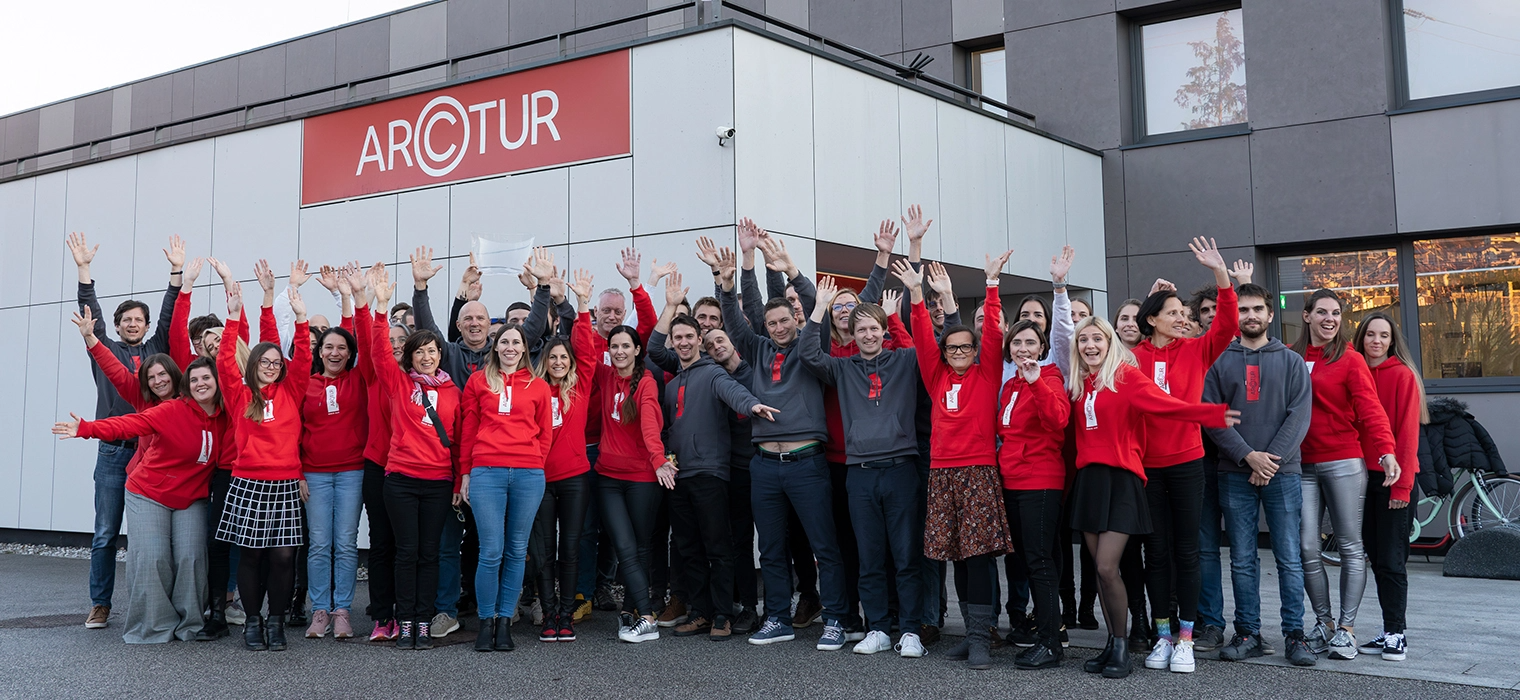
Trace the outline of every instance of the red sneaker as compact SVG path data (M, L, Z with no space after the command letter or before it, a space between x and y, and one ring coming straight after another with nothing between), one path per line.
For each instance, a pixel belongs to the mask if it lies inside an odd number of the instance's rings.
M545 617L542 629L539 636L540 642L552 643L558 641L558 636L559 632L557 615L549 615Z
M576 634L573 627L573 623L570 616L562 616L558 621L557 641L562 642L572 642L576 640Z

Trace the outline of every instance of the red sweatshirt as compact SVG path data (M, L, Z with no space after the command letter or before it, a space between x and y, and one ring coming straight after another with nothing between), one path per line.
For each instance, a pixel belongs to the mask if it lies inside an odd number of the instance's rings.
M842 414L840 409L837 390L835 385L824 383L824 405L828 439L825 445L827 461L844 464L847 460ZM891 314L888 319L888 336L882 348L887 351L914 347L913 339L897 314ZM859 354L859 349L852 338L842 345L830 338L830 356L838 358L851 357ZM832 316L828 316L824 321L832 324Z
M1158 349L1148 337L1133 349L1140 370L1165 392L1189 403L1197 403L1201 400L1206 372L1230 344L1239 331L1238 301L1234 288L1227 286L1218 289L1217 313L1209 330L1201 337L1176 339ZM1204 454L1198 425L1160 417L1148 417L1146 421L1145 446L1143 463L1146 468L1168 467L1202 458Z
M362 350L355 367L365 382L367 403L366 407L368 427L366 443L363 452L363 458L383 467L387 465L390 441L389 414L381 395L381 387L375 378L374 363L368 362ZM368 328L372 325L383 326L389 334L389 319L376 316L369 319L362 327ZM360 325L356 322L354 335L363 349L366 344L366 335L359 332ZM384 357L394 361L387 334Z
M1128 364L1121 364L1117 373L1113 390L1095 391L1095 377L1089 376L1085 379L1083 395L1072 408L1076 434L1078 470L1093 464L1101 464L1128 470L1145 482L1146 476L1143 464L1143 450L1148 438L1146 415L1151 414L1171 414L1179 419L1212 427L1224 427L1226 405L1188 402L1167 394L1157 387L1146 374Z
M657 323L659 314L654 307L646 290L641 286L630 290L636 314L636 327L641 343L646 345ZM586 444L590 445L600 443L602 429L600 412L593 412L588 417L586 429ZM601 333L593 332L591 341L597 363L610 367L610 358L607 354L608 346L607 340ZM585 371L583 375L586 379L594 376L590 371ZM600 403L594 396L592 400Z
M140 412L160 403L156 399L152 401L144 401L140 383L136 372L129 369L110 352L103 343L97 342L95 346L86 349L122 398L136 411ZM130 474L155 438L155 434L149 433L139 438L138 449L126 467L126 472Z
M1369 369L1363 357L1348 346L1338 360L1328 363L1324 361L1323 347L1311 346L1306 349L1305 359L1311 374L1313 397L1309 430L1302 444L1302 462L1309 464L1349 459L1364 458L1363 442L1380 458L1382 454L1396 454L1396 447L1387 416L1381 404Z
M986 287L983 339L978 358L963 375L956 373L945 361L936 342L931 318L923 302L913 302L911 310L914 343L921 376L932 404L931 468L947 468L980 465L990 466L997 463L996 427L993 419L998 409L998 392L1002 374L1000 317L1001 307L996 285Z
M1400 476L1390 488L1390 497L1395 500L1409 502L1416 474L1419 470L1418 451L1420 432L1420 407L1419 380L1408 366L1395 357L1390 357L1379 366L1369 367L1380 402L1388 419L1395 444L1394 454L1400 468ZM1380 461L1384 452L1378 452L1374 441L1370 440L1371 430L1362 432L1363 451L1369 471L1380 473L1384 471Z
M596 369L603 356L596 351L593 339L600 336L592 329L590 313L581 313L573 326L571 344L578 378L567 402L557 387L549 386L553 436L551 448L545 462L545 480L550 483L581 475L591 470L585 447L589 442L586 436L588 416L592 413Z
M347 369L334 378L318 373L311 376L301 409L303 421L300 450L304 472L335 472L356 470L363 467L363 454L368 438L369 416L369 398L368 383L359 372Z
M1065 490L1067 478L1066 460L1062 454L1071 410L1071 403L1065 392L1063 375L1055 364L1041 366L1040 379L1033 384L1027 383L1020 372L1003 386L999 404L1002 408L998 418L998 435L1003 440L997 455L1005 490Z
M599 400L599 411L605 430L603 434L599 457L595 467L598 474L627 481L644 482L655 482L657 469L666 462L661 434L663 426L663 416L654 380L646 373L640 379L635 391L638 408L637 420L624 421L621 403L630 390L630 378L618 376L616 370L609 366L598 364L596 378Z
M224 343L219 348L217 362L219 383L229 418L235 427L238 452L232 476L250 479L271 481L301 478L300 440L302 431L301 406L310 379L309 370L311 360L309 343L297 343L292 358L287 361L284 379L261 390L265 400L263 414L256 420L247 418L244 412L252 400L251 390L243 383L243 374L236 362L236 343ZM228 320L226 328L235 333L243 322L242 317ZM296 324L296 335L307 334L307 323ZM256 363L260 359L250 356L249 363Z
M355 313L359 331L360 362L369 362L375 375L380 405L388 417L391 438L386 471L426 480L453 481L455 493L459 486L458 454L462 412L460 408L461 393L451 380L434 387L421 385L410 378L390 354L388 327L371 317L367 306L361 306ZM445 448L419 397L425 390L450 439L451 447Z
M460 473L469 473L474 467L506 467L542 469L553 442L553 422L548 385L525 367L503 378L503 393L492 392L487 381L487 369L476 372L467 381L462 400L463 411L460 451Z
M191 398L177 398L136 413L94 421L80 421L78 437L111 440L140 438L138 454L142 457L127 479L127 490L174 510L182 510L208 496L212 469L218 454L217 446L223 440L227 422L227 412L219 408L214 416L209 415ZM157 436L151 443L143 438Z

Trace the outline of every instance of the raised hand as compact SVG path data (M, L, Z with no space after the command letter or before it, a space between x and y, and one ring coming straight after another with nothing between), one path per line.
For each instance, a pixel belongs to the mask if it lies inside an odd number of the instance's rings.
M293 286L288 289L288 298L297 323L305 322L306 318L306 307L299 291L299 287Z
M1000 279L1001 272L1006 265L1014 250L1009 249L994 260L990 255L985 255L986 263L984 267L984 271L986 275L985 279L990 282L1001 280Z
M289 281L289 285L294 288L300 288L311 276L306 262L299 259L291 264L291 271Z
M190 261L184 268L182 276L182 280L184 288L192 288L200 275L203 269L204 262L203 258L197 257Z
M553 254L545 247L535 247L524 269L535 278L538 284L545 284L548 277L552 275L555 267Z
M1063 285L1074 262L1075 252L1071 245L1064 246L1060 254L1052 257L1050 267L1050 273L1053 283L1057 285Z
M410 257L411 266L415 290L425 290L430 279L437 274L442 267L434 264L432 258L433 252L431 248L420 245Z
M472 284L478 284L481 279L481 273L477 265L474 252L469 252L468 264L461 277L461 287L467 287Z
M56 422L50 431L54 434L59 435L60 440L76 437L78 436L78 431L81 420L79 416L70 412L71 421Z
M663 265L659 264L656 259L651 259L651 274L650 285L657 285L661 279L677 271L677 264L673 261Z
M923 281L923 273L919 270L915 270L911 264L906 260L899 260L893 263L891 271L909 290L920 288Z
M275 286L275 278L266 260L260 258L255 265L255 274L261 289L268 294L272 294Z
M345 275L341 276L338 273L338 269L326 264L319 267L317 278L318 282L322 287L330 292L336 292L340 290L342 280Z
M342 298L355 298L354 287L350 280L351 275L356 273L345 266L340 274L334 271L332 276L336 281L337 290ZM318 278L323 284L324 288L332 289L327 287L324 279L327 273L334 270L328 266L323 266L322 270L324 278Z
M82 305L80 311L72 315L71 321L78 327L82 337L85 341L87 347L92 347L97 341L94 331L95 320L92 311L88 305Z
M901 308L902 292L895 290L886 290L882 292L881 306L885 313L890 317L898 314Z
M550 288L551 300L557 304L565 300L566 284L557 267L554 267L545 282Z
M736 227L736 232L741 254L747 254L753 252L759 245L761 230L753 221L745 216Z
M172 271L179 271L183 269L186 261L186 255L184 241L177 235L170 235L168 248L162 250L170 264Z
M672 271L668 276L666 280L665 291L666 306L673 309L685 300L689 292L689 288L684 288L681 286L682 280L681 275L677 272Z
M377 262L371 269L372 276L369 282L376 296L377 305L383 311L388 311L390 301L394 292L394 287L390 281L388 268L382 263Z
M826 308L831 304L833 299L838 294L838 287L835 279L831 276L825 275L818 282L816 286L817 296L816 308L821 310Z
M719 273L719 283L726 289L732 287L738 263L737 257L731 248L724 247L719 252L719 264L717 269Z
M361 271L356 268L345 267L340 277L340 289L346 288L355 300L355 305L366 305L370 279L372 276L369 270Z
M641 272L641 255L636 249L629 247L621 250L621 260L617 266L617 270L629 284L630 289L635 289L640 286Z
M890 255L893 251L898 237L898 231L895 223L888 219L881 222L878 230L873 239L874 244L879 253Z
M949 275L939 262L930 262L925 265L928 275L927 279L931 289L940 294L942 298L953 298L953 286Z
M705 236L701 236L696 240L697 250L697 255L700 261L708 265L715 274L719 271L720 258L717 248L712 240Z
M522 285L531 293L538 286L538 281L529 270L527 262L519 273L517 278Z
M225 283L231 280L233 276L229 266L224 262L214 257L207 258L212 268Z
M1189 248L1194 254L1199 263L1217 272L1227 272L1226 265L1215 241L1211 238L1207 239L1200 237L1195 237L1189 244Z
M1229 276L1234 279L1237 285L1251 284L1254 271L1254 264L1243 260L1237 260L1233 265L1229 272Z
M1166 279L1158 278L1154 283L1147 295L1154 294L1160 291L1175 291L1177 286Z
M906 217L901 219L910 241L919 241L923 238L933 221L931 218L927 220L923 218L921 206L916 204L909 207Z
M760 244L765 257L765 262L767 269L784 273L788 279L796 276L797 269L785 247L784 242L779 236L762 235Z
M582 269L577 269L574 274L574 280L569 287L576 295L579 301L583 304L589 304L593 291L594 278L588 270Z
M99 243L92 247L88 245L85 234L79 232L69 233L65 243L70 251L77 267L85 268L90 265L99 249Z
M243 304L241 284L234 283L226 289L227 309L228 319L237 318L241 315Z

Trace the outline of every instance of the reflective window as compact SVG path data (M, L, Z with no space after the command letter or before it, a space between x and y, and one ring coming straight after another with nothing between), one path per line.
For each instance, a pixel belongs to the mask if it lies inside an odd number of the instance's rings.
M1520 85L1520 3L1513 0L1403 0L1402 18L1409 100L1493 89Z
M984 96L1007 104L1007 74L1004 48L999 48L975 52L972 56L972 89ZM985 104L984 110L1007 116L1004 110Z
M1145 133L1150 135L1244 123L1247 119L1246 80L1240 9L1145 25L1140 28L1141 60L1143 66Z
M1280 292L1278 317L1281 321L1284 342L1291 345L1303 331L1303 311L1306 300L1318 289L1327 288L1335 290L1345 304L1342 322L1342 332L1348 340L1363 316L1374 311L1384 311L1399 319L1399 295L1397 253L1395 248L1305 256L1281 257L1278 261Z
M1500 377L1520 377L1520 296L1520 233L1418 241L1414 243L1422 372L1426 378Z

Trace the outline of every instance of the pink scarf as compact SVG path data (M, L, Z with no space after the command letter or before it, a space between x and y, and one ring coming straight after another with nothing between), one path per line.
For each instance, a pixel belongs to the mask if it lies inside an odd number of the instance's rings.
M410 378L414 384L414 390L410 396L415 405L423 405L422 386L438 387L451 382L450 376L440 368L434 375L424 375L413 370L408 372Z

